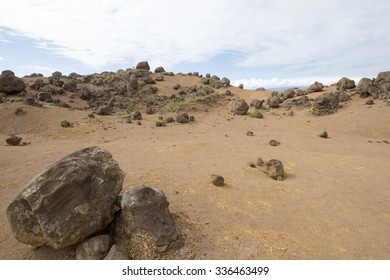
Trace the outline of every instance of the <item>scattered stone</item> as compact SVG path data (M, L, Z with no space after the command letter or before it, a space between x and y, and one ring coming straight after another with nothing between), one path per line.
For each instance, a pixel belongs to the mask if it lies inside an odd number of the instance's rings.
M373 99L369 99L366 101L366 105L373 105L374 103Z
M173 87L173 89L177 90L181 88L182 87L178 84L174 84Z
M337 83L337 90L341 90L343 91L348 89L352 89L356 87L355 82L354 80L349 79L345 77L342 77Z
M140 70L144 70L149 71L150 69L150 67L147 61L142 61L138 63L137 62L136 69Z
M61 121L61 127L66 128L73 127L73 124L66 120L62 120L64 121Z
M248 111L249 107L245 100L241 99L239 100L234 100L232 101L230 107L231 105L231 110L234 114L239 115L246 115Z
M52 77L56 79L58 79L62 78L63 75L62 74L60 71L56 71L52 73Z
M110 115L111 113L111 107L107 105L102 105L104 106L101 106L97 109L96 114L98 115L107 116L105 115Z
M256 165L253 163L249 163L249 166L252 168L256 168Z
M15 94L19 93L25 89L26 85L22 79L15 76L14 72L10 70L4 70L0 75L0 92L3 92L7 94Z
M224 178L220 175L213 174L212 176L211 174L211 181L213 185L218 186L224 186Z
M387 140L382 140L383 143L389 144L390 142Z
M284 178L284 170L283 165L281 161L276 159L272 159L268 161L264 162L261 158L258 158L258 164L261 170L262 171L267 174L272 178L276 180L283 180Z
M248 136L254 136L254 133L251 131L247 131L246 134Z
M139 111L135 111L130 114L130 115L133 120L142 120L142 115Z
M162 73L166 72L164 68L165 67L160 66L156 68L155 67L154 73Z
M221 82L221 84L225 87L230 86L230 80L228 78L224 77L225 78L222 78L220 82Z
M269 142L270 145L273 146L279 146L280 144L280 142L274 139L271 139Z
M254 118L263 118L263 114L258 110L257 109L253 112L250 112L249 115Z
M194 122L195 121L195 117L193 116L189 116L189 120L190 122Z
M107 235L99 235L101 236L96 236L89 239L88 239L79 245L78 246L76 250L76 259L79 260L100 260L104 258L108 253L112 244L111 236Z
M260 109L261 108L263 103L264 103L264 100L259 100L255 99L251 101L250 106L252 106L256 109Z
M173 123L175 121L173 117L169 117L165 119L165 122L168 123Z
M281 101L279 97L277 96L273 96L268 100L268 104L270 108L278 108L280 105L280 101Z
M337 93L332 92L330 93L325 93L317 97L314 101L312 112L314 115L318 115L318 116L330 114L335 112L338 108L339 101L339 97Z
M328 134L327 131L323 131L320 135L319 133L319 137L324 138L328 138Z
M320 92L322 91L324 86L323 85L323 84L316 81L311 85L310 86L308 90L310 93L315 92Z
M155 112L151 107L147 107L146 112L146 114L150 115L155 114Z
M190 121L188 114L185 112L179 112L176 117L176 121L179 123L189 123Z
M157 75L155 78L156 81L163 81L164 80L164 76L162 75Z
M126 253L126 249L122 247L115 244L111 247L111 248L104 260L126 260L130 259L127 252Z
M21 142L22 138L20 137L15 136L17 135L11 135L10 137L6 139L6 143L11 146L19 146Z
M17 108L14 112L15 115L18 116L25 115L27 112L23 110L23 109L19 107L20 108Z
M244 85L243 84L239 84L238 88L239 87L241 89L245 88L244 87Z
M137 125L141 125L142 124L140 120L139 119L136 123Z
M141 246L141 250L162 251L166 250L171 243L177 239L177 232L175 228L171 214L168 208L169 204L164 193L161 191L144 185L140 185L123 193L121 204L121 212L117 221L116 232L116 236L120 245L122 242L125 248L130 251L130 257L137 257L133 251ZM152 236L154 245L144 246L145 238L140 239L140 235L144 237Z
M14 198L8 206L6 212L13 234L18 241L35 246L48 245L56 249L61 249L83 241L94 234L103 230L113 220L115 209L114 204L122 187L124 173L120 168L109 152L99 147L89 147L70 154L47 168L26 185L24 189Z
M25 101L26 104L32 106L34 106L36 104L35 99L34 97L27 97Z

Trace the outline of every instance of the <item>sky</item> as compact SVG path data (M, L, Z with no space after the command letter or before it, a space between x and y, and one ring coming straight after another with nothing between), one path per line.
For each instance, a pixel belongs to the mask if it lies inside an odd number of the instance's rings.
M0 70L10 69L21 77L35 72L48 75L57 70L65 74L73 72L87 74L131 68L141 61L148 61L152 70L161 65L168 71L185 73L195 71L204 74L209 73L228 78L236 85L242 82L246 88L269 87L307 86L316 80L330 85L345 76L357 80L363 77L375 77L380 71L390 71L390 0L363 1L359 0L265 0L195 0L76 0L16 0L0 2Z

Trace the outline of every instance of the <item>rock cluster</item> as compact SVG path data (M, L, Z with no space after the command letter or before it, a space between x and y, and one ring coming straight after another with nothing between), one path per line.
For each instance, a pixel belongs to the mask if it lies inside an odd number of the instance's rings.
M123 184L124 174L117 163L109 152L99 147L90 147L75 152L54 163L28 183L25 187L9 204L6 211L8 220L15 238L21 242L37 247L47 245L55 249L62 249L75 244L79 244L76 251L76 259L119 259L134 258L134 246L144 246L137 237L140 230L150 237L151 247L156 249L152 253L163 252L177 237L177 232L168 208L169 204L163 192L143 185L129 190L123 193L122 197L119 196ZM109 230L109 235L95 235L107 230ZM132 246L128 246L129 239ZM115 247L111 246L116 243Z

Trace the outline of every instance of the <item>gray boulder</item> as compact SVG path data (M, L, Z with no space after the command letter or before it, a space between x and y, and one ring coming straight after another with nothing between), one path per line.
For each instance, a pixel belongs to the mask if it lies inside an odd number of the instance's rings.
M164 68L165 67L160 66L158 67L154 70L154 73L162 73L166 72Z
M162 191L143 185L124 191L121 202L121 213L117 221L116 231L118 239L126 244L130 240L134 237L136 239L141 232L144 236L152 236L157 250L162 251L166 250L170 243L171 243L177 239L177 234L171 214L168 208L169 204L164 193ZM133 248L126 248L131 250Z
M230 80L228 78L224 77L224 79L223 77L221 81L220 81L222 85L226 87L229 86L230 86Z
M357 88L357 93L362 97L366 97L370 95L373 91L373 82L371 79L367 78L362 78L359 82Z
M147 61L142 61L138 63L137 62L136 69L140 70L144 70L149 71L150 69L150 67Z
M278 96L273 96L268 100L268 104L270 108L278 108L280 105L281 100L280 99Z
M135 111L130 114L130 115L133 120L142 120L142 115L139 111Z
M179 123L189 123L190 121L189 115L185 112L179 112L176 117L176 121Z
M339 95L336 93L332 92L330 93L325 93L315 98L312 110L312 114L320 116L321 115L327 115L335 112L338 108L339 100Z
M211 181L213 185L218 186L224 186L224 178L220 175L216 174L212 174L214 175L211 175Z
M0 92L3 92L7 94L16 94L21 92L26 86L26 85L22 79L15 76L13 71L9 70L4 70L0 75Z
M355 82L355 81L345 77L342 77L337 83L337 90L341 90L343 91L347 89L351 89L356 87Z
M99 235L101 236L96 236L89 239L78 245L77 249L76 250L76 259L79 260L100 260L107 256L108 253L112 244L112 240L110 236L108 235Z
M324 86L323 85L323 84L316 81L311 85L310 86L308 90L310 93L315 92L320 92L322 91Z
M374 85L374 89L373 94L371 94L373 98L388 99L390 98L390 71L385 71L387 72L380 72L376 78L373 83Z
M267 174L272 178L276 180L283 180L284 178L284 169L283 165L281 161L276 159L272 159L268 161L264 162L261 158L258 158L257 163L260 168L261 171Z
M102 230L113 220L115 209L114 204L122 187L124 174L109 152L99 147L89 147L73 153L46 168L43 172L31 180L24 188L10 203L6 210L6 214L15 238L19 241L34 246L48 245L56 249L61 249L80 242Z
M108 105L104 105L100 106L97 110L96 113L98 115L104 116L112 114L111 113L111 107Z
M245 100L241 99L239 100L233 100L231 103L231 110L234 114L239 115L246 115L249 109L249 105L247 104Z

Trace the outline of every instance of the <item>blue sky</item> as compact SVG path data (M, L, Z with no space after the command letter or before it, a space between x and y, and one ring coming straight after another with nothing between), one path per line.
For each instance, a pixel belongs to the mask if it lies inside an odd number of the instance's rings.
M343 0L321 0L317 1L301 0L239 0L189 1L171 0L162 1L154 0L76 0L30 0L26 1L1 1L0 6L0 70L10 69L20 76L37 72L49 75L56 69L64 73L76 72L84 74L130 68L135 66L138 61L147 60L153 69L161 64L167 71L209 73L230 78L234 84L243 83L246 87L253 88L262 86L270 88L288 86L307 85L317 80L327 84L335 82L344 75L357 80L363 77L375 77L379 71L390 70L390 26L389 22L390 0L359 1Z

